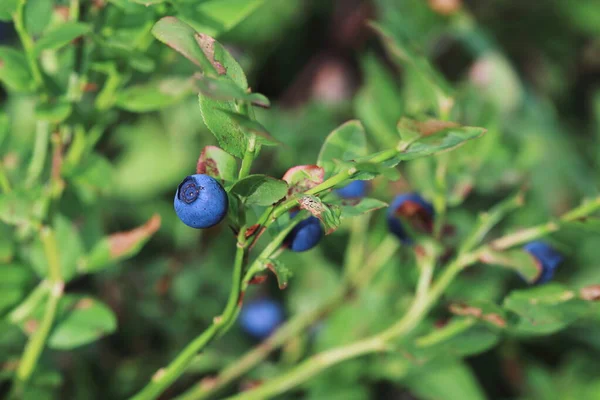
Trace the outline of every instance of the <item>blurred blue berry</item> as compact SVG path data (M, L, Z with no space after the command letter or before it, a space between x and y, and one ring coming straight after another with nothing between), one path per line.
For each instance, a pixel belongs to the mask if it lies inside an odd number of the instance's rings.
M242 307L239 319L242 329L250 335L258 339L264 339L270 335L284 319L284 313L280 304L270 299L260 299L255 301L249 302Z
M534 257L538 266L540 269L540 274L538 278L534 283L537 284L546 283L552 279L557 268L563 260L563 256L552 247L544 242L539 241L535 241L527 244L522 248Z
M183 223L194 228L206 228L211 227L217 224L226 216L228 208L228 198L226 192L218 181L209 176L201 174L197 174L186 177L178 187L174 200L174 208L177 215Z
M356 180L351 182L347 185L341 188L335 190L338 196L345 199L358 199L363 197L366 195L369 185L368 181L360 180Z
M284 244L292 251L297 252L301 252L309 250L316 246L320 241L324 235L324 231L318 218L311 216L297 224L287 236L284 241ZM291 213L292 217L296 213Z
M433 206L416 193L407 193L396 196L390 205L387 212L388 229L403 242L407 244L411 243L409 236L402 224L400 217L411 222L413 229L423 232L431 232L434 213Z

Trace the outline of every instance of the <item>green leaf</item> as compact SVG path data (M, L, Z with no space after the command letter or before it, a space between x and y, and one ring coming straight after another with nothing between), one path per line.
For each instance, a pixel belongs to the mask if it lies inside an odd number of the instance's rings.
M256 121L252 120L245 116L231 111L223 110L222 112L226 114L230 117L234 124L238 126L242 131L252 134L256 134L256 141L260 144L267 146L273 146L277 145L281 143L277 139L273 138L267 130L263 125Z
M95 341L102 337L114 332L117 326L117 321L115 316L111 309L98 300L88 297L67 295L61 301L60 307L63 311L60 315L55 327L49 337L48 342L48 346L53 349L62 350L69 350Z
M286 288L288 284L289 278L293 275L291 270L285 266L281 260L277 259L267 259L262 261L264 268L268 268L276 277L278 282L278 286L281 291Z
M424 112L428 110L429 106L434 107L439 115L447 115L453 106L454 102L452 91L450 87L443 77L434 69L426 58L416 53L408 44L394 38L390 32L385 28L379 25L373 24L376 32L381 38L388 53L394 61L405 68L406 75L404 80L409 91L405 95L407 98L407 112L412 114Z
M72 111L72 105L68 101L62 100L52 103L41 103L36 106L35 114L38 119L46 121L57 124L64 121L71 115Z
M19 264L7 264L9 263L0 265L0 276L2 276L2 280L0 283L0 314L1 316L4 312L18 304L25 296L27 294L27 290L34 277L29 268Z
M318 158L317 165L323 168L328 176L336 172L336 161L350 161L365 155L367 151L366 137L363 126L359 121L352 120L345 123L330 133L321 148Z
M46 203L46 195L39 186L29 189L16 189L8 193L4 193L0 198L0 220L10 225L18 225L37 224L44 214Z
M235 113L236 110L235 105L232 101L220 101L212 99L199 94L199 101L200 109L203 120L207 127L215 136L221 148L230 154L239 158L242 158L247 147L247 141L245 133L240 129L240 125L229 116L228 112Z
M50 31L40 38L35 44L34 49L34 53L38 55L45 50L56 50L68 44L77 38L90 32L92 28L88 24L77 22L67 22L60 25L56 28Z
M525 251L519 249L517 250L513 250L501 252L497 252L492 250L486 250L481 254L480 259L481 262L486 264L499 266L513 270L519 274L525 281L531 284L536 282L539 278L542 272L541 267L535 258Z
M0 1L0 21L5 21L7 22L11 20L13 14L16 10L19 2L19 0L4 0Z
M78 168L75 170L73 175L69 177L75 185L75 189L82 201L89 203L93 202L99 195L109 193L113 188L113 166L107 159L94 153L92 153L82 161Z
M288 193L288 197L292 197L297 194L306 192L306 191L315 187L324 181L324 169L316 165L301 165L290 168L284 175L282 179L288 183L289 188Z
M427 368L423 368L421 373L411 375L408 379L401 381L419 398L425 400L484 400L486 397L476 378L470 369L462 362L457 361L450 363L440 363Z
M117 94L116 101L116 106L120 108L128 111L141 113L163 109L179 102L186 96L192 94L192 86L189 79L173 77L139 85L129 87L124 89Z
M553 333L563 329L584 315L592 310L593 303L582 300L572 291L556 283L552 283L524 290L513 291L504 301L503 307L517 315L518 319L512 328L517 333L537 335L544 335Z
M196 76L196 83L200 92L205 95L213 99L220 100L242 100L261 107L267 108L271 105L267 97L259 93L249 93L241 88L241 87L228 77L222 77L214 78L204 75Z
M363 198L356 204L348 204L348 202L342 202L341 209L341 218L348 218L357 216L380 209L388 206L388 204L382 201L372 198Z
M430 333L416 339L415 344L418 349L425 351L434 357L440 354L447 356L462 357L480 353L487 350L497 344L500 337L496 330L478 322L475 318L467 317L455 317L442 327L435 329Z
M0 46L0 80L6 85L8 89L20 92L29 92L32 88L32 77L25 55L21 52L15 49L3 46Z
M89 273L98 271L116 262L132 257L138 253L152 236L160 227L161 223L161 219L158 214L154 214L146 223L132 230L112 234L100 240L93 248L87 256L79 260L78 265L79 271L83 273Z
M76 276L78 261L84 252L84 245L80 233L72 222L66 217L59 214L55 219L53 226L59 251L59 259L62 276L66 283ZM39 239L33 243L28 252L29 254L31 265L39 276L44 277L48 277L48 261L41 242Z
M364 124L368 133L372 135L381 146L394 146L397 142L396 124L403 112L403 107L402 100L395 80L388 72L384 66L373 56L369 56L362 62L366 81L362 88L357 94L355 98L354 105L355 112L357 116Z
M218 147L214 146L206 146L202 151L197 163L196 173L209 175L209 176L220 179L224 181L233 182L237 179L237 163L234 157L229 154Z
M192 2L188 4L178 5L178 9L180 18L197 30L212 36L217 36L222 33L227 32L256 10L266 0L210 0L204 1L199 4Z
M234 57L217 41L213 38L203 33L198 33L196 38L199 45L216 70L219 75L225 75L241 88L244 92L248 91L248 83L244 71Z
M264 175L251 175L235 183L229 192L241 197L247 205L269 206L276 203L287 195L288 187L285 181L274 178Z
M28 34L35 37L39 36L47 27L51 20L53 12L53 0L26 0L24 8L25 24L25 28Z
M184 56L202 69L204 73L213 76L217 75L216 70L205 53L200 47L197 41L197 33L187 24L174 17L164 17L157 22L152 29L152 34L160 41L166 44Z
M167 0L131 0L134 2L138 4L141 4L148 7L154 5L163 3Z
M439 121L428 121L424 123L402 119L399 123L399 130L404 137L412 136L404 144L404 148L395 161L416 159L456 148L463 144L467 141L479 137L485 133L486 129L478 127L447 126L447 124L438 125ZM415 123L420 124L418 129L412 127Z
M312 195L304 195L298 198L298 202L301 208L307 210L321 221L325 229L325 234L327 235L335 231L339 226L341 222L341 209L338 205L327 204L323 203L321 199Z

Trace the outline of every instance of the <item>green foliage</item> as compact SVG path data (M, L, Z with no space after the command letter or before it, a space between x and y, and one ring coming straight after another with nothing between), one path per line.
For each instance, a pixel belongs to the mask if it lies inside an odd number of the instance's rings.
M597 64L600 7L593 1L521 3L511 0L473 4L462 1L376 0L366 8L354 4L291 0L0 0L0 49L0 396L12 399L99 398L264 398L354 399L416 397L423 399L594 399L599 397L597 353L600 349L599 190L600 93L594 87L593 69ZM179 222L172 209L176 185L195 172L218 178L228 194L228 217L210 230L196 231ZM286 321L262 344L253 343L236 324L241 307L259 297L276 301L284 307ZM286 239L296 224L311 214L318 218L326 235L316 248L298 254L286 250ZM550 283L535 286L542 264L521 248L532 240L546 240L565 257ZM431 222L414 203L386 211L398 193L417 192L435 208ZM335 191L357 180L368 180L368 194L345 200ZM389 232L387 216L397 217L414 240L402 243Z

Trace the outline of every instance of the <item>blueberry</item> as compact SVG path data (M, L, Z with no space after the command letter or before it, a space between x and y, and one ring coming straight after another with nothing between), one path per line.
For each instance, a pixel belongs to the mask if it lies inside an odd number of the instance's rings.
M197 174L186 177L178 187L174 200L174 204L175 212L182 222L191 227L196 228L206 228L211 227L217 224L226 216L228 208L228 198L226 192L218 181L209 176L201 174Z
M538 241L527 243L523 248L524 250L533 256L540 270L539 278L533 283L537 284L546 283L552 279L557 268L563 260L563 256L552 247L544 242Z
M411 244L411 240L401 222L400 217L411 222L412 228L421 232L431 232L434 213L433 206L416 193L407 193L396 196L387 211L387 217L388 227L390 231L406 244Z
M313 216L310 216L297 224L287 236L284 241L284 244L292 251L297 252L301 252L309 250L316 246L322 238L324 234L324 232L319 219Z
M263 339L271 334L283 320L284 316L283 310L280 304L270 299L260 299L245 304L242 308L239 319L242 329L250 335L258 339Z
M338 196L345 199L358 199L364 197L366 194L369 186L368 181L360 180L355 180L343 187L335 190Z

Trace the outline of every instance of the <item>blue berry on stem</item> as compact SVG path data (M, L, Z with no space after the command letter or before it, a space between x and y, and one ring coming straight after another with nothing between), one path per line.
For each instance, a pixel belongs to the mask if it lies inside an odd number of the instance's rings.
M360 180L355 180L343 187L335 190L336 194L340 197L344 199L358 199L364 197L367 193L369 185L368 181Z
M259 299L245 304L242 308L240 314L240 324L243 330L250 335L258 339L263 339L269 336L282 322L284 318L284 313L280 304L270 299Z
M209 228L219 223L226 216L228 209L228 199L227 194L219 182L212 177L202 174L197 174L186 177L178 187L174 200L174 208L177 215L182 222L193 228Z
M540 241L535 241L527 244L522 248L532 256L533 256L540 270L539 278L533 283L538 284L546 283L552 279L557 268L563 262L563 256L548 244Z
M290 232L284 240L284 245L288 247L292 251L297 252L301 252L309 250L316 246L320 241L324 235L324 231L318 218L310 216L297 224ZM291 213L292 217L295 213Z
M412 229L421 232L431 233L434 214L433 206L416 193L407 193L396 196L390 205L387 212L388 229L401 240L404 244L412 244L411 239L402 223L401 218L410 222Z

